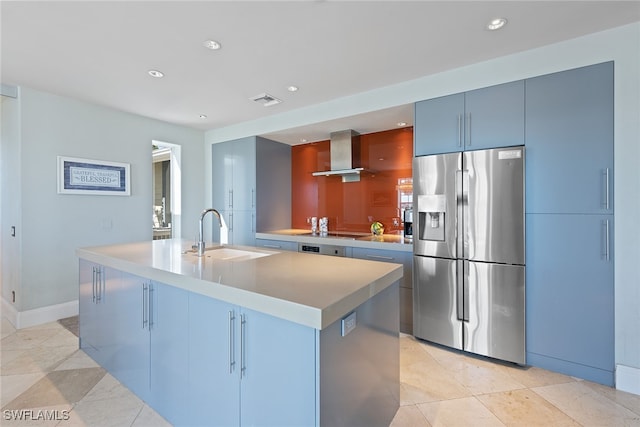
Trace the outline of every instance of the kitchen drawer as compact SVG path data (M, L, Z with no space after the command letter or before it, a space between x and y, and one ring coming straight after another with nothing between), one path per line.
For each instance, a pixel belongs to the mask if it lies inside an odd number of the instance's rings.
M256 239L255 246L260 247L276 250L297 251L298 247L297 242L276 240L262 239Z

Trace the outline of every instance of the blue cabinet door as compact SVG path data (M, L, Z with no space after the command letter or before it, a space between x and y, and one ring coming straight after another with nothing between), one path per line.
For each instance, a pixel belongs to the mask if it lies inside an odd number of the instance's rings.
M464 94L461 93L418 102L415 104L414 133L414 155L419 156L460 151L464 150Z
M525 116L524 112L525 102L524 81L517 81L471 91L423 101L416 103L415 108L414 134L415 156L445 153L460 151L523 145L525 140L525 132L524 128Z
M233 146L233 173L232 210L251 210L255 209L256 165L256 137L250 137L230 142Z
M189 326L188 330L189 342L189 389L188 393L189 411L185 424L196 426L214 425L225 426L238 426L240 422L240 370L239 310L236 306L211 298L196 294L189 293Z
M317 343L316 330L308 327L251 310L242 309L240 316L240 333L241 347L240 351L241 391L241 425L311 426L316 424L316 389Z
M397 263L403 265L403 277L400 282L400 331L404 333L413 334L413 252L407 252L373 249L358 248L354 246L352 253L352 258L365 259L383 262Z
M231 209L231 194L233 186L233 167L234 155L232 141L228 143L220 143L212 145L212 207L219 210Z
M613 214L613 63L609 62L534 78L526 80L526 137L527 157L526 174L527 186L526 207L527 213L582 213Z
M188 414L188 307L188 292L175 287L155 282L150 282L150 310L149 315L150 327L150 405L161 415L174 425L182 425Z
M114 353L117 348L117 343L113 328L114 316L116 312L116 306L113 295L120 283L121 272L80 259L80 269L79 273L80 283L79 308L79 319L82 326L80 330L80 347L99 364L108 370L113 364Z
M527 214L526 219L527 233L526 304L527 346L527 360L529 364L565 373L609 385L613 385L614 357L614 293L613 270L613 215Z
M149 397L150 367L150 339L147 316L148 304L149 280L127 273L122 273L121 283L113 297L118 312L111 319L116 339L117 347L114 353L114 360L109 372L122 383L142 399L146 401Z
M472 150L523 145L525 141L525 103L524 80L512 82L470 91L465 93L465 150Z

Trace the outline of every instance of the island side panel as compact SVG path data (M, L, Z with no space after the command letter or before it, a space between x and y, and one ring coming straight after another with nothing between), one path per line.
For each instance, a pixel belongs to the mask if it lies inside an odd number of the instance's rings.
M328 327L320 331L320 368L319 372L320 390L320 425L345 425L389 426L399 407L399 370L399 280L355 309L356 327L343 337L342 319L335 322Z

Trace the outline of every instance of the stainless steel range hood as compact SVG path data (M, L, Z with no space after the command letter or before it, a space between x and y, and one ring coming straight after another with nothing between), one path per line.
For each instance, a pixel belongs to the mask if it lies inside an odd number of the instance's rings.
M360 164L360 134L348 128L348 130L334 132L330 134L330 152L331 170L327 171L312 172L312 176L325 176L338 175L342 176L342 182L355 182L360 181L360 173L365 170Z

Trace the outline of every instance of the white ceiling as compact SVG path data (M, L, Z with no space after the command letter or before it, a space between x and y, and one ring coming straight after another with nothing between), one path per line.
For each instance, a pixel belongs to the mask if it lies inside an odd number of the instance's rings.
M63 2L1 1L1 79L4 84L20 85L203 130L219 128L301 108L520 51L530 49L640 20L640 1L251 1L79 1ZM295 145L302 136L310 140L327 139L331 131L352 128L364 133L388 129L400 119L412 125L412 105L271 134L271 138ZM265 92L283 100L281 104L266 108L248 98ZM506 17L509 25L497 32L486 31L483 26L493 17ZM222 50L210 51L202 46L207 38L221 42ZM159 80L146 74L149 69L161 70L166 76ZM301 88L296 94L286 91L291 84Z

